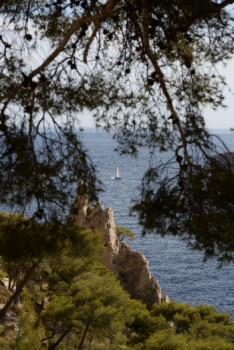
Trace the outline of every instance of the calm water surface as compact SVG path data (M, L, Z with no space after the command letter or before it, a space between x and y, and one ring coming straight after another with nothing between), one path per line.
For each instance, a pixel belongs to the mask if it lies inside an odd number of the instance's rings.
M132 229L136 234L135 241L131 245L133 249L141 251L149 261L150 271L156 278L160 284L163 293L167 294L171 300L176 300L179 302L188 302L192 305L203 304L214 305L219 312L228 311L234 318L234 265L225 266L221 269L217 269L217 264L215 260L211 260L205 263L202 262L203 255L199 252L188 250L185 244L178 239L173 237L162 238L156 235L148 235L145 237L141 237L141 228L138 224L137 218L129 216L129 208L131 204L131 199L137 198L139 194L137 188L140 184L143 175L148 166L148 156L146 150L141 150L137 158L126 156L119 156L114 150L115 144L110 135L103 133L96 133L86 131L83 136L84 141L94 162L97 166L99 172L99 176L105 187L105 192L100 195L101 202L105 207L109 207L113 208L115 221L117 225L125 225ZM219 136L226 142L230 149L234 150L234 133L226 132L219 132ZM117 182L114 178L117 164L118 164L122 180Z

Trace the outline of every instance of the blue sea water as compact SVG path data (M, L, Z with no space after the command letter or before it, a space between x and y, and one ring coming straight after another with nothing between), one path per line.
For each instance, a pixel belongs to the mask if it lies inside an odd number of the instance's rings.
M136 158L129 156L119 156L114 150L116 145L109 133L85 131L83 135L83 139L89 151L90 155L97 167L99 177L103 182L105 191L100 196L100 200L105 207L110 207L113 209L115 221L117 225L125 225L132 229L136 234L135 240L131 244L132 249L140 251L144 254L149 261L150 270L160 284L163 294L167 294L171 300L175 300L179 302L188 302L192 305L202 304L213 305L219 312L228 312L234 317L234 265L225 265L221 269L217 269L217 264L216 260L210 260L204 264L203 260L203 254L199 252L189 250L184 242L174 237L167 237L163 238L153 234L142 237L141 234L142 229L138 223L137 217L133 217L129 216L129 209L132 199L136 199L139 194L138 188L141 183L141 179L148 167L149 157L146 149L142 149ZM234 150L234 134L228 131L218 131L218 135L223 139L231 150ZM123 180L119 181L114 180L117 163Z

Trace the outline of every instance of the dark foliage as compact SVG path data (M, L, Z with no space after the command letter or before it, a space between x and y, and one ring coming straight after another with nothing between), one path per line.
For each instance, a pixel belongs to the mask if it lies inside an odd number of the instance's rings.
M141 205L134 207L140 212L140 220L145 226L162 234L172 233L186 239L194 248L205 249L206 257L216 255L220 261L230 261L232 253L232 230L233 202L224 185L224 176L232 189L231 175L213 169L208 159L225 148L217 149L206 128L203 116L203 108L208 105L214 109L224 106L223 88L225 84L223 77L217 73L217 63L225 63L232 57L234 48L233 8L234 0L193 1L177 0L169 1L125 0L49 1L27 0L21 1L3 0L0 5L1 24L0 49L0 142L1 146L0 157L0 199L2 203L18 207L23 211L33 208L33 217L39 219L50 219L56 215L65 218L66 209L73 200L78 181L85 181L89 186L89 191L95 200L100 185L96 178L95 170L80 139L78 114L87 110L93 111L97 126L114 130L119 143L118 152L136 154L139 147L147 146L154 157L159 152L169 151L171 159L164 167L167 174L171 165L175 160L172 178L159 183L158 178L162 164L157 162L151 167L144 180ZM214 181L217 191L211 191ZM204 216L202 226L199 219Z

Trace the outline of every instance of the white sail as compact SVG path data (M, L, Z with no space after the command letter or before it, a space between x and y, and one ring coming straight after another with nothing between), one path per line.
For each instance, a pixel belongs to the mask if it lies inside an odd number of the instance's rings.
M116 177L119 177L119 169L117 164L116 175Z
M116 177L114 178L118 179L122 179L121 178L119 174L119 169L117 164L116 173Z

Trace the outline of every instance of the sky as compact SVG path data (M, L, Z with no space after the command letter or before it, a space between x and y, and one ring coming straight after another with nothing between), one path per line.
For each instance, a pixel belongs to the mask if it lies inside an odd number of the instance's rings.
M226 77L226 81L228 85L228 89L227 87L224 94L226 98L224 102L228 107L224 109L220 108L216 111L214 111L210 108L206 108L204 111L204 115L207 126L210 129L227 129L234 128L234 57L225 69L222 65L218 65L218 70L222 75ZM79 116L81 122L80 126L86 128L95 127L95 123L91 113L85 111ZM33 60L29 58L28 62L33 65L38 65L38 60L41 62L48 53L48 48L45 44L44 40L43 43L40 47L40 56L35 56ZM1 16L0 18L0 25L1 23ZM31 67L32 69L36 67Z
M204 109L204 115L208 128L213 129L227 129L234 128L234 71L234 59L232 59L227 67L220 66L218 70L225 78L226 76L227 87L224 92L225 99L224 104L227 105L227 108L219 108L216 112L209 108Z
M227 67L223 67L222 64L218 69L219 73L226 77L227 86L224 93L225 97L225 101L224 102L227 108L220 108L216 111L214 111L210 108L205 108L204 113L205 120L208 128L211 129L227 129L234 128L234 59L232 59ZM95 127L95 123L90 112L85 112L80 115L81 126L86 128Z

